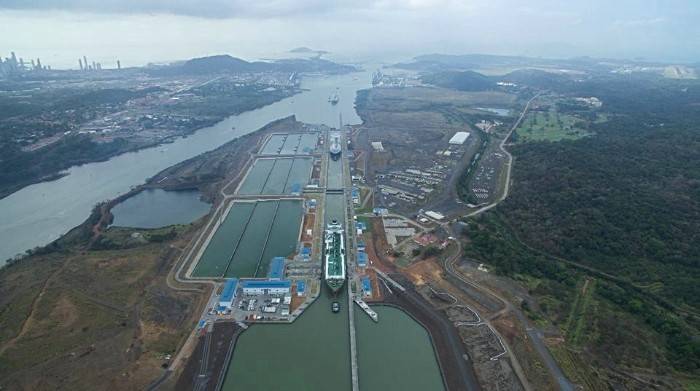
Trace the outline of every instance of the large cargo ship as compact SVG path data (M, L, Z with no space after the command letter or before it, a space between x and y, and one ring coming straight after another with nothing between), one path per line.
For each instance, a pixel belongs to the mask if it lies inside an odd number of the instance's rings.
M341 155L342 151L342 149L340 139L341 138L339 134L335 133L334 133L330 135L331 142L330 143L329 151L332 159L334 160L338 160Z
M346 278L345 251L344 242L344 234L342 225L334 219L327 227L325 234L325 252L324 275L326 283L333 293L337 293L343 286Z

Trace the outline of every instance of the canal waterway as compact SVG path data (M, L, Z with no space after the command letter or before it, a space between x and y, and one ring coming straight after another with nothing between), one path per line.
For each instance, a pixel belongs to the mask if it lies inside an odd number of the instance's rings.
M298 242L303 211L301 200L288 200L272 200L252 202L235 202L230 208L226 216L210 240L193 272L194 277L229 277L241 278L246 277L265 276L271 259L278 256L285 257L294 252Z
M351 391L348 312L345 307L338 313L331 313L331 302L336 300L346 306L347 298L344 288L337 298L333 298L325 285L320 296L293 324L264 324L254 325L241 334L236 344L232 359L223 386L223 391L248 390L264 390Z
M186 190L180 191L167 191L160 189L146 189L114 206L111 211L114 217L113 226L137 228L157 228L177 224L188 224L210 212L211 205L201 200L199 192Z
M253 325L239 337L226 375L223 390L297 390L316 391L352 389L350 367L349 315L346 307L336 314L330 310L331 302L338 301L342 306L347 305L347 290L341 289L337 297L333 297L324 282L320 281L322 285L320 297L291 325ZM356 329L360 390L443 390L443 382L429 335L425 329L402 310L387 306L374 307L378 313L380 321L376 323L353 306ZM326 224L333 220L344 222L346 200L343 192L326 193L324 213ZM337 161L329 160L327 176L330 188L343 188L343 164L348 164L344 158Z
M376 323L359 310L355 312L359 375L360 390L406 391L444 390L441 374L429 335L425 329L401 309L381 305L371 307L378 313L380 321Z
M210 127L204 128L185 138L178 139L171 143L117 156L107 161L87 164L70 168L65 176L56 180L28 186L0 200L0 265L5 260L28 249L47 244L85 220L95 204L128 192L132 187L140 184L163 169L217 147L231 140L254 131L275 120L294 114L298 121L337 127L341 113L344 124L358 124L362 122L354 110L354 98L357 90L370 87L371 72L375 67L369 67L367 71L343 75L304 78L301 85L303 92L270 105L230 117ZM338 88L340 102L336 105L329 105L328 98Z

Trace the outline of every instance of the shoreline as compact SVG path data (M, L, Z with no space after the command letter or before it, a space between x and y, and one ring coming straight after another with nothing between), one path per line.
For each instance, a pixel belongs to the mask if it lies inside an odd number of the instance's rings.
M185 138L196 133L201 130L215 125L233 116L237 116L247 112L257 110L261 108L295 96L304 91L302 88L296 88L292 94L275 99L264 104L250 109L221 116L220 118L208 121L202 126L187 130L179 134L166 137L156 141L142 144L136 144L119 151L112 152L94 159L86 159L39 178L30 179L20 183L0 188L0 200L10 196L15 193L25 188L36 184L58 180L70 174L70 170L87 164L104 162L121 155L140 151L145 149L154 148L172 143L181 138ZM128 143L129 139L123 139Z
M61 241L75 231L87 228L92 230L96 227L107 228L112 219L111 208L144 190L151 189L161 189L167 191L198 190L203 200L209 203L215 208L218 203L218 193L213 193L204 188L212 183L206 182L188 182L173 184L162 180L169 173L198 159L206 159L211 154L228 147L233 143L240 142L244 139L266 133L272 127L284 121L295 120L295 116L288 116L274 121L255 131L237 137L211 150L182 161L165 168L147 179L142 183L133 187L126 192L108 200L100 202L94 205L86 219L79 224L71 228L57 238L44 245L29 249L20 255L0 261L0 270L17 263L35 254L54 251ZM206 217L215 210L213 209L202 218Z

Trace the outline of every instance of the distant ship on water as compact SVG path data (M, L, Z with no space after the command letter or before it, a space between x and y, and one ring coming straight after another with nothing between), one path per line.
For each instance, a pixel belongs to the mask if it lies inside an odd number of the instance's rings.
M332 104L333 105L335 105L339 102L340 98L337 90L336 90L333 95L332 95L328 98L328 102Z
M330 136L330 145L329 150L331 157L333 160L337 160L340 158L342 151L342 147L340 143L340 134L336 133L332 133Z

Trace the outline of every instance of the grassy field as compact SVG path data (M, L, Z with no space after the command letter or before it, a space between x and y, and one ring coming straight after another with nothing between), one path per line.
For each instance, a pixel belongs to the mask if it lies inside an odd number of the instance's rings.
M118 389L141 389L159 375L164 356L174 352L189 330L191 323L190 317L197 300L197 295L170 290L165 283L166 274L179 253L168 245L184 246L183 226L159 230L109 230L93 248L77 243L60 251L31 257L0 271L0 385L0 389L103 389L95 385Z
M574 116L566 114L562 114L553 109L546 111L531 111L516 131L518 142L543 141L554 141L578 139L590 135L590 133L584 129L577 127L578 118Z
M576 297L563 328L564 333L570 344L574 346L580 346L582 333L586 323L587 313L591 304L594 289L595 289L595 279L586 279L581 285L581 288Z

